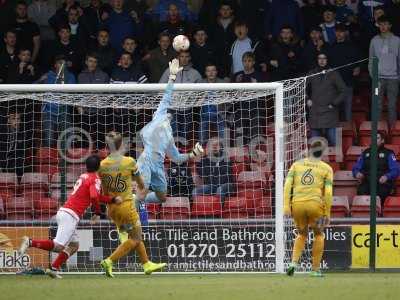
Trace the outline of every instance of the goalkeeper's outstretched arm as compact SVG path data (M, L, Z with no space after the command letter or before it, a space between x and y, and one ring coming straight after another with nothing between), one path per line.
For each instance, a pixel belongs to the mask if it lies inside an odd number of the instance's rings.
M201 143L196 143L195 147L193 149L190 153L180 153L179 151L173 142L172 142L167 150L167 154L169 158L173 161L178 164L180 164L190 159L197 157L202 156L204 152L204 150L200 144Z
M175 81L177 73L182 70L182 67L179 67L179 63L178 59L173 59L169 64L170 74L167 86L162 99L158 106L158 107L155 113L154 112L153 120L156 119L166 116L168 109L171 104L172 100L172 95Z

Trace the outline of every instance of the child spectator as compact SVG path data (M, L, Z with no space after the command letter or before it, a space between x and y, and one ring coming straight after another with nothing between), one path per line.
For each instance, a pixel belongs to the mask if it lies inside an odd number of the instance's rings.
M269 63L272 68L271 76L273 81L287 79L296 77L300 71L301 63L301 55L302 50L300 45L299 40L294 34L293 29L289 26L284 26L281 30L277 43L273 44L271 48L271 55Z
M256 62L264 65L264 71L266 71L266 67L264 62L262 46L259 41L253 40L248 37L248 27L246 23L237 21L235 24L235 34L237 38L234 42L231 47L231 51L230 53L232 61L232 65L231 70L232 74L235 74L243 70L243 64L242 60L243 54L249 51L255 53Z
M5 32L3 40L4 40L5 47L0 50L0 83L4 83L7 81L7 77L9 68L13 63L17 61L17 53L16 46L17 40L15 31L9 30Z
M96 57L98 58L98 68L110 75L111 73L116 56L116 52L115 51L112 47L109 41L109 34L107 30L103 29L100 29L97 35L97 42L92 51L96 53Z
M130 53L123 53L120 58L117 66L113 70L111 76L111 83L136 83L140 84L144 83L148 80L146 76L142 71L139 66L133 64L132 57Z
M195 29L194 34L194 43L192 43L190 47L190 51L194 68L203 76L205 75L205 68L208 62L215 60L215 53L214 49L208 42L208 36L204 28L198 27L200 28Z
M36 69L33 65L31 61L31 53L29 49L25 49L21 48L18 55L18 61L14 62L10 67L8 71L7 83L12 84L30 84L34 82L38 77L38 73Z
M255 57L254 53L250 52L245 52L242 57L242 60L244 69L241 71L234 74L233 78L235 79L232 81L238 83L243 82L261 82L263 81L262 74L259 72L255 70Z
M160 33L158 40L158 47L150 51L143 59L146 63L149 72L150 78L150 83L158 83L162 75L169 65L169 62L176 56L176 52L174 50L171 46L171 39L168 33Z
M18 47L30 50L32 54L32 62L35 62L38 57L40 48L40 30L36 23L31 22L28 18L27 11L27 6L25 2L21 1L17 3L15 11L16 15L15 22L11 25L11 29L16 32L17 36Z

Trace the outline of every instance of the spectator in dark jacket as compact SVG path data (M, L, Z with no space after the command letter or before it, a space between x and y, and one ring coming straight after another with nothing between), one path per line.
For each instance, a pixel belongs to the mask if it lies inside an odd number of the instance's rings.
M65 0L61 8L59 8L56 12L48 21L55 31L57 32L57 31L59 27L68 23L68 13L71 7L72 9L73 7L78 8L79 14L79 16L81 16L83 12L78 1L72 0Z
M270 4L269 1L261 0L253 0L251 1L240 1L240 8L238 12L240 15L240 19L242 19L249 25L249 30L252 34L252 36L260 40L264 39L265 35L265 27L259 25L264 23L265 19L268 12Z
M253 52L249 51L250 52L245 52L242 57L243 66L243 70L234 74L233 77L233 82L239 83L244 82L264 82L263 77L261 73L256 70L255 69L255 56Z
M76 40L77 44L78 42L81 47L86 48L89 43L89 33L86 25L83 21L83 19L80 15L80 9L76 7L73 7L69 9L68 14L67 21L68 19L68 24L71 30L71 38Z
M303 19L304 23L304 30L306 35L310 33L311 30L320 24L321 24L322 20L323 7L320 2L322 1L318 0L304 0L304 5L301 9Z
M369 26L369 24L374 23L374 16L373 18L374 13L374 9L379 6L387 6L390 4L390 0L376 0L372 1L368 0L359 0L358 5L358 14L360 22L362 26L362 27L367 26Z
M5 45L0 51L0 83L5 83L7 80L8 70L11 65L15 62L17 61L17 52L16 45L17 41L15 32L11 30L9 30L5 32L4 39L3 38Z
M188 36L190 34L191 30L191 24L182 18L180 14L179 10L176 4L172 3L168 5L168 13L167 18L165 21L161 22L159 26L158 33L164 32L168 33L171 37L175 37L177 35L184 35Z
M272 69L271 76L274 81L278 80L282 80L296 77L300 71L301 63L301 57L302 51L299 40L294 34L293 29L289 26L284 26L281 30L278 40L271 48L270 60L269 63Z
M180 197L188 197L191 199L194 184L192 175L191 170L187 162L181 164L177 164L171 161L171 162L167 170L168 190L167 192L169 196Z
M133 60L130 53L123 53L120 58L117 66L113 70L111 76L111 83L136 83L141 84L147 82L148 79L139 66L133 64Z
M335 0L336 19L338 22L348 26L356 21L353 10L348 7L346 3L346 0Z
M336 146L336 129L339 123L339 105L343 102L346 95L346 86L340 75L337 71L329 71L328 62L328 56L324 53L320 53L317 59L318 63L318 67L310 72L313 76L308 78L307 83L310 88L311 96L311 100L306 101L310 108L309 121L312 137L323 136L328 140L329 146Z
M108 4L104 4L99 0L91 0L89 6L84 9L82 18L85 25L86 25L89 37L89 45L93 46L92 45L96 43L97 34L101 26L103 13L111 13L111 6Z
M344 66L355 62L360 59L360 54L358 50L352 42L350 41L348 32L346 26L340 24L336 26L336 42L331 47L329 52L329 56L330 66L335 67ZM343 67L338 70L341 76L347 87L346 92L346 96L343 103L344 109L344 116L343 121L351 121L352 117L352 103L353 93L354 77L360 75L360 67L357 65L351 65L347 67Z
M54 43L51 55L49 55L49 59L54 59L54 57L61 55L65 57L67 66L70 71L75 75L79 74L82 68L82 63L84 56L84 50L79 44L76 40L71 39L71 31L69 25L64 25L59 28L58 33L58 41Z
M27 10L27 6L25 2L21 1L17 3L15 11L16 15L15 22L9 27L16 32L17 36L18 47L31 50L32 55L32 62L36 62L39 54L40 46L40 30L37 24L32 22L28 19Z
M307 73L312 69L316 67L317 59L318 54L322 52L327 52L329 47L324 41L322 37L322 29L318 26L311 28L309 35L309 40L304 48L302 52L302 68L303 72Z
M377 160L377 195L381 198L382 208L386 198L393 192L395 180L400 176L400 167L392 150L385 148L385 134L382 132L378 132L377 137L377 141L378 149L376 158L371 158ZM371 156L371 148L367 148L361 155L352 169L353 176L358 179L360 183L357 192L358 195L370 195L370 178Z
M12 110L7 114L7 124L3 125L0 131L0 167L2 172L6 172L15 173L20 181L24 172L29 171L29 165L26 161L28 153L33 151L33 140L34 136L32 130L27 128L27 122L23 122L21 119L21 114Z
M165 70L169 67L169 63L172 59L176 57L176 53L171 46L171 39L168 33L160 33L158 40L158 47L150 51L143 59L145 61L145 65L147 66L150 77L150 83L158 83L161 77Z
M12 84L30 84L34 82L39 76L35 66L31 63L31 53L29 49L25 49L21 48L18 54L18 60L11 65L8 71L7 83Z
M378 6L373 9L373 20L370 22L366 24L361 24L362 26L362 33L361 31L362 37L362 49L366 52L368 52L369 46L369 44L372 38L378 34L379 34L379 28L378 19L383 16L386 15L385 8L382 6Z
M298 3L293 0L272 0L271 5L268 11L265 22L265 31L267 35L268 39L278 38L282 27L288 25L293 28L298 37L304 38L304 32L303 21Z
M388 15L391 19L393 23L392 30L392 31L395 35L400 36L400 0L392 0L387 9L388 13Z
M217 17L216 24L211 27L208 31L210 33L212 44L215 46L216 56L218 59L218 67L221 77L229 78L231 74L231 58L229 55L231 48L232 44L235 40L234 27L234 20L233 11L231 5L225 2L220 6L219 12L219 16Z
M123 39L122 47L123 53L127 53L131 54L134 64L139 64L141 61L141 57L140 52L138 46L138 40L133 37L127 37Z
M194 43L190 44L190 49L192 60L193 66L204 78L205 74L205 66L210 62L215 60L215 52L213 47L208 42L208 36L204 28L199 27L193 32L194 36Z
M123 10L124 0L111 0L112 9L110 13L105 12L102 16L103 23L105 27L109 31L110 35L110 42L113 48L118 51L122 51L121 46L124 38L130 36L134 36L139 38L142 34L143 30L143 25L140 21L137 14L131 13L131 14Z
M204 185L197 187L193 190L193 196L202 195L219 195L223 206L225 198L231 194L236 193L236 186L233 178L232 165L224 154L224 151L220 141L218 138L212 138L208 141L207 148L207 156L203 157L200 162L196 163L196 172L203 181Z
M104 145L105 139L104 135L106 131L106 112L103 108L89 107L88 108L82 107L77 107L78 114L75 114L81 124L81 128L85 130L90 133L92 141L94 142L97 149ZM78 84L108 84L110 80L109 75L98 68L98 59L95 53L89 53L86 57L85 62L86 66L85 70L80 73L78 77ZM89 146L88 144L83 146Z
M98 67L109 75L110 75L113 67L114 62L116 58L116 51L114 50L109 42L109 34L107 30L103 29L100 29L97 35L97 43L92 50L92 52L95 52L98 59Z

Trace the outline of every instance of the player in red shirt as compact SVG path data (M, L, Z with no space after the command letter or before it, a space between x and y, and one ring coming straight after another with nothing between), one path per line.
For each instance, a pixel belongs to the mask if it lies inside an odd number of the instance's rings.
M76 182L72 193L64 205L58 211L56 217L58 227L56 237L52 240L41 240L31 239L25 236L22 241L18 254L23 255L29 247L32 247L54 252L58 252L59 254L52 264L50 269L46 269L46 274L53 278L61 278L58 272L63 263L78 250L79 246L78 238L76 232L76 228L86 209L91 206L95 209L95 214L92 218L92 224L99 220L100 208L99 202L107 203L112 202L118 204L123 201L120 197L101 196L101 181L97 173L100 166L100 158L94 154L86 159L86 173L82 174Z

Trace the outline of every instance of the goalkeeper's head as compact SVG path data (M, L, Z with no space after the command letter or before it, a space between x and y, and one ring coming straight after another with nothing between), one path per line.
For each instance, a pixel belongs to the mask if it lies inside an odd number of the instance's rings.
M317 159L321 159L327 148L327 144L324 139L319 138L315 138L310 141L309 156L312 158Z
M105 138L105 139L107 146L111 153L120 152L122 152L123 148L123 138L121 134L118 132L112 131L108 133L107 134Z

